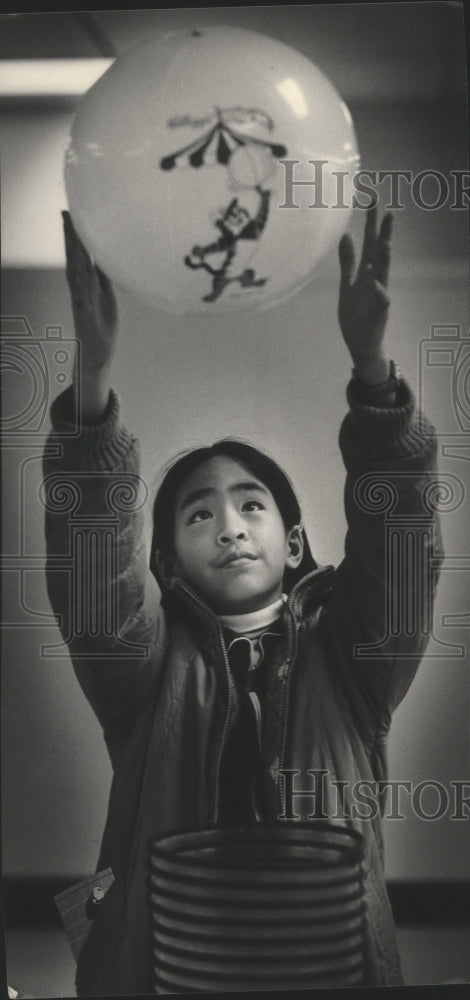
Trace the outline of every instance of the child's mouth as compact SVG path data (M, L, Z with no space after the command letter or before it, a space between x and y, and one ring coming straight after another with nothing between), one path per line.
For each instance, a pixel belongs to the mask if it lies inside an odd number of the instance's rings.
M255 561L258 558L253 553L245 552L233 553L228 556L219 564L221 568L229 568L246 565L251 562Z

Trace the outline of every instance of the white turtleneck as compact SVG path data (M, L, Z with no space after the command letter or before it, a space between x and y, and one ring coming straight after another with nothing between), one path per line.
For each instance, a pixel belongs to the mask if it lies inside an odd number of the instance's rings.
M217 615L221 626L241 635L248 635L253 632L257 632L266 628L280 617L283 606L288 596L284 594L274 602L265 607L255 611L242 614L222 615Z

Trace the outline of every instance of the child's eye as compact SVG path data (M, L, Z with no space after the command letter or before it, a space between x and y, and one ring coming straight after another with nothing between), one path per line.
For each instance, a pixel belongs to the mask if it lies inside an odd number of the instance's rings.
M257 500L249 500L244 503L242 509L244 511L251 512L257 510L263 510L264 508L263 504Z
M210 511L203 509L197 510L192 513L189 519L188 523L191 524L200 522L208 519L212 516Z

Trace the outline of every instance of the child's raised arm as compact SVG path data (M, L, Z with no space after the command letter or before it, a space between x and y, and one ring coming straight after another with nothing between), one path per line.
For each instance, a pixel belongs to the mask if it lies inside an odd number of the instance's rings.
M79 394L79 415L81 424L92 424L99 422L109 400L111 362L116 347L118 322L116 300L111 283L108 278L91 259L76 233L70 214L63 211L63 220L66 255L66 274L70 292L76 337L80 344L80 366L75 360L74 379L74 391Z
M147 487L141 476L138 442L121 422L118 396L110 385L111 363L117 341L117 313L115 297L109 280L93 263L77 236L69 215L64 213L67 274L80 357L75 365L74 385L61 392L51 405L51 433L44 452L45 529L47 548L46 576L49 599L80 684L101 723L112 761L137 722L147 712L161 680L166 644L166 629L155 578L150 574L143 532L143 507ZM79 406L70 406L75 393Z
M361 258L354 281L355 257L354 247L351 237L347 234L342 237L339 247L341 274L338 315L341 331L352 358L355 370L362 380L371 385L383 384L389 378L390 364L384 349L384 339L390 301L387 289L391 249L391 237L393 218L390 213L385 215L377 235L377 210L373 207L367 214Z
M390 262L392 215L385 215L377 233L377 210L367 213L361 259L355 276L354 246L349 235L342 238L339 249L341 273L338 315L341 331L354 365L354 376L346 387L349 410L341 425L339 443L346 471L345 508L347 523L344 558L336 570L332 594L324 619L327 641L354 714L375 763L375 776L384 777L386 739L392 713L404 696L424 654L430 635L434 595L443 553L439 519L428 499L437 475L435 429L417 409L413 393L406 380L393 371L383 344L389 306L387 283Z

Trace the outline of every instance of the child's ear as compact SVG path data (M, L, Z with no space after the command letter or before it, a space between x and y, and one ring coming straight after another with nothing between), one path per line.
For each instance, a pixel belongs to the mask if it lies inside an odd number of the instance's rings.
M287 535L287 541L288 551L286 561L286 566L292 569L294 569L298 567L302 561L304 550L304 540L302 526L300 525L294 525L289 531Z
M171 554L162 552L161 550L157 550L156 555L156 563L158 574L163 583L168 586L170 583L176 572L176 562L174 558Z

